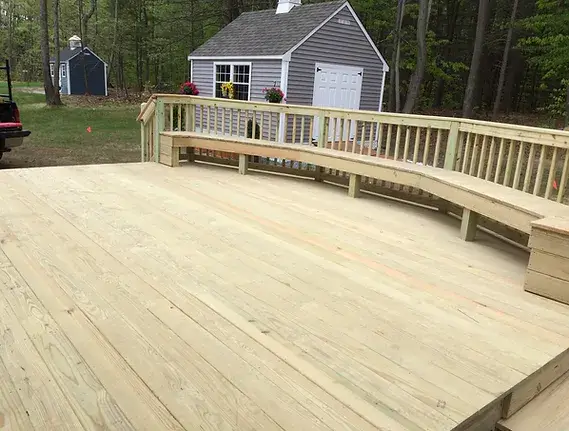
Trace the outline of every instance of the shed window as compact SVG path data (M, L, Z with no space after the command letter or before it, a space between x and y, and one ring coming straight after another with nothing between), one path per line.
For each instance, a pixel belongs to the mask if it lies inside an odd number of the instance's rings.
M61 72L61 76L62 78L66 78L66 64L61 64L60 68Z
M228 63L226 64L215 64L215 97L222 97L221 85L226 82L233 82L234 88L234 98L240 100L249 100L251 75L251 64L236 63L232 64Z

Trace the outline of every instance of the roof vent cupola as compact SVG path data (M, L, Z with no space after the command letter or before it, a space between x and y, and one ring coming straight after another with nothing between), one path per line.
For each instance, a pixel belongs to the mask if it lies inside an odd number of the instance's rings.
M76 35L75 35L70 38L69 39L69 48L72 50L81 48L81 39Z
M276 12L276 14L287 13L291 10L296 6L300 6L301 4L301 0L279 0Z

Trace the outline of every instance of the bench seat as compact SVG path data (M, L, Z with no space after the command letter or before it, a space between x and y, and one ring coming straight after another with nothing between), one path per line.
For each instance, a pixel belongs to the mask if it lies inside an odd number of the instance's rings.
M188 132L162 132L160 140L160 161L171 166L179 165L179 148L199 148L240 154L239 171L244 175L247 171L248 156L259 156L297 161L346 172L350 174L348 194L354 198L359 194L361 177L365 176L416 188L453 203L463 208L461 235L464 240L474 240L479 214L530 235L530 261L526 275L525 290L569 304L569 206L565 205L458 172L444 169L305 145L284 144L237 137L219 136Z

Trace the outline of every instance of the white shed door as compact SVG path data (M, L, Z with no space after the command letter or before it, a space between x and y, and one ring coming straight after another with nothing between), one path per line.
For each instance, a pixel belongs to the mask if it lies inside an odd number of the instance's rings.
M316 63L313 97L313 106L338 108L349 109L359 109L361 94L363 75L363 68L350 66ZM317 140L319 132L317 125L319 120L315 118L314 137ZM351 139L354 136L355 124L353 124L349 131ZM332 140L332 124L330 124L328 138ZM339 139L340 132L339 127L337 127L335 140ZM345 130L343 140L347 139L348 130Z

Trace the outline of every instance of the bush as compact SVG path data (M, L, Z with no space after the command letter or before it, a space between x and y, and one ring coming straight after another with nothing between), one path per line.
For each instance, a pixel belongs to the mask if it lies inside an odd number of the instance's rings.
M247 123L247 138L252 138L253 136L253 121L251 118ZM260 129L259 125L255 120L255 135L254 139L260 139Z

